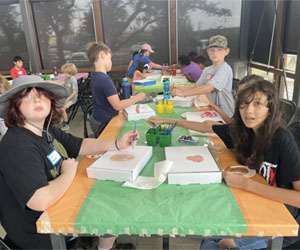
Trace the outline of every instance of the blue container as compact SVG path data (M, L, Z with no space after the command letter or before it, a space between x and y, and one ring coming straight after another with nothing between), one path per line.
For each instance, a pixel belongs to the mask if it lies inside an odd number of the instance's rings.
M166 100L170 99L170 81L168 80L166 80L163 82L164 86L163 91L164 99L166 99Z
M130 85L128 80L126 79L128 78L123 78L122 83L122 89L123 95L123 99L129 99L130 97Z

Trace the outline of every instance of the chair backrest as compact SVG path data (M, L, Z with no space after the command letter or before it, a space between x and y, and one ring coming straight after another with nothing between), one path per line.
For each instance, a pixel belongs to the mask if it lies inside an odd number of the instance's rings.
M288 130L292 133L299 148L300 151L300 122L298 121L296 122L294 122L287 127Z
M297 112L297 106L295 102L281 98L280 99L280 106L283 118L285 121L287 126L288 126L292 123L296 116Z
M87 127L87 123L89 119L89 118L92 114L93 110L93 104L90 104L87 108L84 113L84 138L88 138L89 136Z

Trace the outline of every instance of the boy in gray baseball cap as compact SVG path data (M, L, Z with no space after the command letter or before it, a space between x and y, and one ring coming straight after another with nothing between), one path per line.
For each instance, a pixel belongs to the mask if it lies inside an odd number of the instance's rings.
M218 106L230 117L233 115L234 106L234 102L232 94L232 82L233 76L231 67L225 62L225 57L230 53L230 49L227 46L227 41L226 37L219 35L210 37L209 44L207 49L207 53L209 57L212 62L212 65L204 69L204 70L200 78L196 83L196 86L188 87L175 87L172 91L172 96L190 96L197 95L206 94L209 102Z

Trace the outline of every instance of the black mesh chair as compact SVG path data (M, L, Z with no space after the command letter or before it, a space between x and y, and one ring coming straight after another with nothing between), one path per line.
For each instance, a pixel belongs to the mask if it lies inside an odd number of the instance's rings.
M76 103L75 103L68 108L67 112L69 115L68 123L75 118L76 115L79 108L79 106L82 110L84 114L88 107L92 102L92 98L90 85L91 79L92 78L88 77L84 80L81 80L78 85L78 94Z
M92 116L93 108L93 104L90 104L87 108L84 113L84 138L95 137L95 135L91 136L88 133L87 124L89 121L91 114Z
M300 122L298 121L296 122L294 122L287 127L288 130L292 133L299 148L300 150ZM300 245L300 242L299 243Z
M287 127L288 126L292 123L296 116L297 112L297 107L295 102L281 98L280 99L280 106L283 118L286 123Z

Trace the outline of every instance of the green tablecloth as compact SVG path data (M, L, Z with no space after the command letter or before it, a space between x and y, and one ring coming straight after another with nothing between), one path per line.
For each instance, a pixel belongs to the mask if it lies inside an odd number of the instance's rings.
M152 190L141 190L121 187L122 183L110 181L105 181L95 180L95 181L74 223L75 229L89 234L103 234L107 233L112 234L173 234L222 235L247 232L247 227L246 222L241 212L229 187L225 183L202 185L197 184L189 185L169 185L165 182L157 188ZM165 159L164 148L157 146L153 147L153 156L140 174L143 176L153 176L154 163ZM145 145L145 137L144 132L150 127L145 120L139 120L136 125L140 135L140 139L137 144L140 145ZM172 133L172 146L185 145L176 141L177 136L182 135L188 135L187 129L176 127ZM182 119L179 115L183 112L192 111L192 108L180 108L176 107L173 114L167 115L160 115L173 119ZM123 123L124 124L120 132L121 135L135 126L133 121ZM197 145L201 145L208 140L204 137L200 137Z

